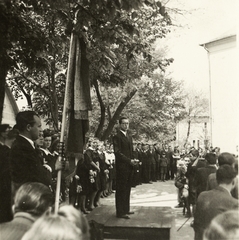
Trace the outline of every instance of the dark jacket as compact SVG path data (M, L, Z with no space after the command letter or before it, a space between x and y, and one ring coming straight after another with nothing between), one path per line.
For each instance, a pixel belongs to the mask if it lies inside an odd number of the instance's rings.
M216 178L216 173L212 173L208 176L207 181L207 185L206 189L207 191L210 190L214 189L219 186L218 185ZM235 186L231 191L232 197L236 198L237 200L238 198L238 188L239 190L238 183L238 175L235 179Z
M4 145L0 145L0 194L0 223L10 221L13 219L12 209L11 202L11 182L10 169L10 165L9 158L10 148Z
M126 136L120 131L118 131L118 132L113 138L114 151L115 155L116 165L116 173L122 173L123 175L127 175L131 173L133 168L131 165L131 159L133 159L133 150L132 137L128 135Z
M227 190L222 187L218 186L217 188L209 191L202 192L199 196L197 200L194 221L195 239L200 240L202 239L203 232L209 225L212 219L219 214L224 212L228 210L232 210L234 209L238 211L238 200L234 199Z
M204 191L206 191L207 185L207 181L208 177L211 173L215 173L216 171L216 167L214 166L205 166L207 167L203 167L196 170L195 179L195 183L194 181L197 196L199 196L200 193Z
M52 178L51 174L43 165L43 160L39 149L34 149L30 143L22 136L18 136L14 142L10 151L10 163L11 175L15 190L15 191L23 184L27 182L39 182L45 184L46 186L50 186L52 182L51 179Z

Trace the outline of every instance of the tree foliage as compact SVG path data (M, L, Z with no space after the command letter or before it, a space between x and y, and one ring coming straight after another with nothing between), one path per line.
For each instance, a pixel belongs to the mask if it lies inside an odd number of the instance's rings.
M177 116L177 109L181 108L180 101L169 95L174 93L175 83L165 77L163 73L165 69L173 60L165 58L154 54L154 44L155 40L166 36L170 29L171 20L165 8L160 1L128 0L116 0L112 1L98 0L59 0L55 1L20 0L16 1L3 2L3 6L14 16L7 16L11 26L8 30L9 36L14 33L12 37L6 40L9 45L7 54L11 62L8 68L9 75L8 81L17 99L23 95L28 99L28 104L51 122L56 129L61 116L66 76L69 38L72 31L87 43L87 57L90 62L90 70L89 74L91 83L95 90L98 106L95 101L93 105L100 108L99 114L92 113L93 129L98 137L105 139L110 135L119 116L130 111L139 111L135 103L128 105L134 97L141 100L140 118L134 118L133 124L141 123L136 136L139 137L142 132L147 130L147 135L156 139L157 132L172 135L173 122ZM157 68L161 73L157 77L152 74ZM157 89L159 93L164 92L163 96L151 91ZM1 14L5 13L6 9L1 9ZM18 19L11 22L14 17ZM148 83L142 85L142 81ZM153 125L152 130L148 128ZM147 115L147 119L142 118Z
M104 107L105 114L104 116L105 120L102 132L107 131L108 125L112 118L112 113L116 112L120 104L124 103L128 95L135 90L134 96L121 112L121 115L129 116L130 122L130 128L135 140L152 140L159 141L157 140L169 141L174 139L175 135L175 124L184 117L185 113L183 87L182 83L177 82L166 76L161 73L155 72L151 78L145 76L137 81L130 81L120 87L110 85L99 88L101 92L101 103ZM94 93L92 98L93 104L95 107L92 112L91 133L97 132L96 126L101 117L100 108L97 98L97 92ZM109 135L114 133L113 128Z

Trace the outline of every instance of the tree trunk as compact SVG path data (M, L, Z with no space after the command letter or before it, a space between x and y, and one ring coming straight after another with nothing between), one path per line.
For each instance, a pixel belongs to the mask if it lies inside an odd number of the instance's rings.
M137 91L137 89L135 89L131 91L119 105L116 110L108 125L108 126L104 132L102 136L102 141L106 140L110 135L116 123L125 107L133 97Z
M23 87L19 84L17 80L14 81L16 82L18 86L21 90L27 101L27 105L31 108L33 107L31 96L31 95L27 93Z
M95 133L95 137L99 138L101 141L102 133L105 121L106 109L100 93L98 84L97 80L94 80L93 83L94 87L96 91L97 97L100 105L101 113L100 120L99 124Z
M187 136L184 144L184 148L186 148L190 134L191 122L190 118L188 121L188 125Z

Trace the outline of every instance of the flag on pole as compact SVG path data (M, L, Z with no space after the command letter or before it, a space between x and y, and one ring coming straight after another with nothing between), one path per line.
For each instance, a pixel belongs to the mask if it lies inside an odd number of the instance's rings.
M67 103L66 108L68 119L67 117L66 132L66 152L72 155L77 156L83 154L83 149L85 142L85 135L89 128L89 122L88 113L91 109L90 85L89 78L89 62L86 56L86 45L83 39L78 37L76 34L73 34L73 40L72 42L74 50L72 59L70 58L72 62L67 65L70 65L69 74L69 79L66 80L70 82L70 87L67 96Z
M91 109L90 85L89 80L89 62L86 56L86 45L83 39L81 38L73 31L71 35L70 49L69 54L67 74L64 103L63 110L62 119L62 123L60 141L62 143L66 143L66 152L72 156L78 157L83 156L83 149L85 142L85 135L89 128L89 122L88 113ZM61 171L58 171L57 180L56 192L55 205L55 212L57 212L59 207L60 190L61 178Z

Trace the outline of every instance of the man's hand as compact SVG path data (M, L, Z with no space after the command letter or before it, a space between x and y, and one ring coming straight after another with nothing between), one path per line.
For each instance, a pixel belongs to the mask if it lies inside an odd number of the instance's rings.
M66 164L66 162L64 161L59 161L59 159L57 159L55 165L55 170L59 171L57 170L63 170L65 168Z

